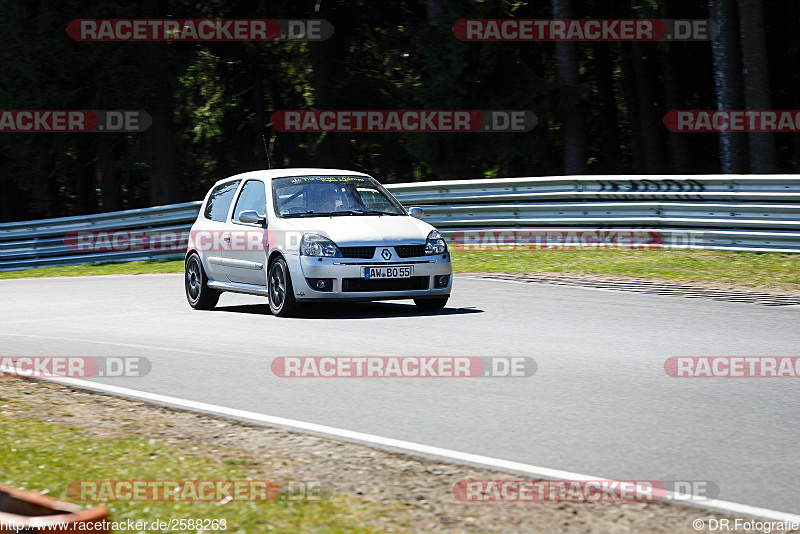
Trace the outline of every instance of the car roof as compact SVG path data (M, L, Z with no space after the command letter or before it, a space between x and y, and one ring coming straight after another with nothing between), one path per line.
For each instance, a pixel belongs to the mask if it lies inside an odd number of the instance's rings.
M274 178L297 176L344 176L348 175L363 176L370 176L357 171L338 169L312 168L285 168L283 169L259 170L246 172L217 181L214 185L233 180L248 179L255 179L270 180Z

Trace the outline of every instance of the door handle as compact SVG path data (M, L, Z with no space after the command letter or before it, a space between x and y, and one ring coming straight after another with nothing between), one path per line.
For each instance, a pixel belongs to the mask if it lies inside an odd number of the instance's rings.
M223 241L227 242L225 243L230 243L231 241L230 233L227 233L223 234Z

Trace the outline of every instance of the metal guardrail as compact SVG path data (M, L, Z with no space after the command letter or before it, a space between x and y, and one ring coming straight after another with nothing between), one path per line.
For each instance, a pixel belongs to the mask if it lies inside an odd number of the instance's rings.
M593 231L651 231L660 233L663 247L763 252L800 252L800 175L617 175L519 178L495 180L448 181L400 184L386 186L405 205L421 205L425 210L425 220L436 226L449 238L456 232L481 232L501 229L514 230L516 234L558 232L566 235L570 230Z
M526 232L637 230L660 232L665 247L784 252L800 252L800 175L755 175L649 176L575 176L427 182L386 185L405 206L420 205L425 209L424 219L437 227L448 237L459 231L484 231L504 229ZM186 234L198 213L200 201L95 215L0 224L0 270L105 262L181 258L182 253L147 250L122 250L88 253L69 249L64 239L70 232L116 230L173 232L177 235Z
M800 175L616 175L612 176L572 176L426 182L391 185L387 187L404 203L432 204L513 202L624 200L689 200L785 202L800 202Z
M181 258L184 254L143 250L123 250L93 253L69 250L64 239L69 233L88 230L92 231L139 230L183 233L188 231L197 216L201 202L189 202L178 204L84 216L16 222L0 224L0 271L14 270L39 267L127 261L138 261L158 259Z

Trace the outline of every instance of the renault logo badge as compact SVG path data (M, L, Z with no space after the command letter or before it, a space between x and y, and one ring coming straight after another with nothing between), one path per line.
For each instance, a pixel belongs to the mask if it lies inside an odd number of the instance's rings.
M388 261L389 260L390 260L392 256L391 252L387 249L383 249L383 250L381 254L384 259Z

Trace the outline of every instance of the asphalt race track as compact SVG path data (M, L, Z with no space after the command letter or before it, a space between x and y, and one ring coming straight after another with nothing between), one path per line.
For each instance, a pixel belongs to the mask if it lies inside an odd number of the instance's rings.
M718 499L800 514L800 394L800 379L688 379L668 377L662 365L669 356L800 356L800 306L767 307L749 304L481 279L456 276L454 295L445 311L425 314L406 302L330 306L306 311L302 317L282 320L269 315L265 298L224 294L216 311L192 311L185 300L181 274L7 280L0 282L0 356L145 356L153 365L149 376L134 378L92 378L107 384L551 468L622 480L694 480L715 482L721 490ZM527 378L410 379L278 378L269 370L272 359L279 356L369 356L530 356L537 361L539 371Z

